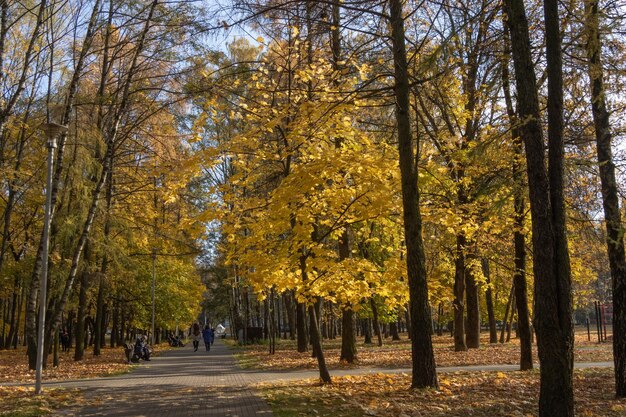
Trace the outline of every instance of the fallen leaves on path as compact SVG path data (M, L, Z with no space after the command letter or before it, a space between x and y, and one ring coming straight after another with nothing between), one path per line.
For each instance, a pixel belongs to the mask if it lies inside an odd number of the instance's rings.
M285 415L311 416L315 415L341 417L360 415L377 416L424 417L474 416L479 417L505 416L510 417L529 417L538 415L539 373L534 372L458 372L439 376L440 389L410 390L410 376L405 374L376 374L340 377L334 377L332 385L320 385L318 381L310 380L295 382L258 385L261 393L275 410L280 410ZM626 415L626 399L616 400L613 395L613 375L610 369L590 369L576 371L574 381L576 414L580 416L595 416L616 417Z

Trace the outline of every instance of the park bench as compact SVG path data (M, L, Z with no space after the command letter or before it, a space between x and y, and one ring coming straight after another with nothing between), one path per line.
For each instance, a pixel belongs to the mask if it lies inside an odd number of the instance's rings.
M263 339L263 327L247 327L246 332L247 330L247 342L258 343Z
M124 351L127 362L128 363L136 363L140 361L142 359L146 360L150 360L149 357L145 359L141 356L139 354L135 353L135 344L131 343L126 343L124 346ZM148 346L149 354L152 353L152 349Z

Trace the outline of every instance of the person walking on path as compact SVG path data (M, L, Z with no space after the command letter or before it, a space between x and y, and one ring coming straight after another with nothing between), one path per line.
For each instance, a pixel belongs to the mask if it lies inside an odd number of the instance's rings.
M200 340L202 336L200 325L196 322L195 322L192 327L192 332L191 336L193 343L195 353L198 349Z
M207 324L204 329L202 333L203 339L205 344L206 352L210 351L211 346L213 342L214 336L213 330L211 329L210 325Z
M70 347L70 337L65 328L64 327L60 335L60 339L62 347L62 352L68 352Z

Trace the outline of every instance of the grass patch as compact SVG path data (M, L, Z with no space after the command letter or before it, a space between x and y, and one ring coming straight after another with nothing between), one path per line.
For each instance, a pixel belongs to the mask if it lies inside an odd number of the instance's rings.
M259 358L255 356L247 355L243 352L234 352L234 357L237 362L238 366L242 369L255 369L259 368Z

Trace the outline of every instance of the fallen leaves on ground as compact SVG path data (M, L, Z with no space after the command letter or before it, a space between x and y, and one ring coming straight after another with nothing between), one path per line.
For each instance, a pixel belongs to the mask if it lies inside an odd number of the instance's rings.
M0 403L0 416L25 417L46 415L52 413L55 409L67 407L73 405L80 404L84 400L81 393L78 389L44 389L43 393L39 395L34 395L34 388L30 387L6 387L0 386L0 397L2 400Z
M515 339L503 344L489 344L488 335L483 334L480 348L455 353L452 339L449 335L432 337L437 366L456 366L518 364L520 359L520 351L519 340ZM404 333L400 341L385 340L383 346L367 345L357 342L358 362L352 365L340 362L341 338L323 341L326 363L332 369L360 367L402 368L411 366L411 343ZM245 368L284 370L307 369L318 369L317 359L311 357L311 352L297 353L295 342L290 340L277 340L276 353L272 355L268 353L268 345L253 345L238 347L237 357L241 366ZM586 333L580 332L576 336L574 358L576 362L595 362L612 361L612 347L610 343L597 344L593 341L588 342ZM536 346L533 346L534 361L538 362Z
M62 380L88 378L114 375L127 372L131 367L125 360L123 347L111 348L101 348L101 355L95 357L91 350L86 352L83 360L77 362L73 360L73 351L59 353L59 367L52 367L52 354L48 359L48 365L41 375L44 380ZM28 369L27 357L25 348L20 348L0 351L0 383L33 383L35 378L35 371ZM165 345L155 347L155 354L164 349Z
M434 417L466 416L485 417L501 416L514 417L529 417L538 415L539 375L537 371L525 372L463 372L439 374L439 389L410 390L411 377L406 374L374 374L333 378L332 385L320 385L318 381L311 380L274 384L261 384L257 387L279 416L329 416L337 417L362 416ZM613 372L609 369L576 370L574 381L576 415L588 417L593 416L618 417L626 415L626 399L614 399Z

